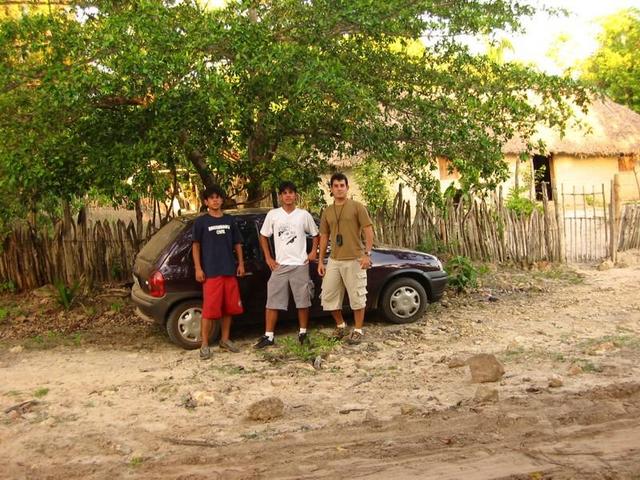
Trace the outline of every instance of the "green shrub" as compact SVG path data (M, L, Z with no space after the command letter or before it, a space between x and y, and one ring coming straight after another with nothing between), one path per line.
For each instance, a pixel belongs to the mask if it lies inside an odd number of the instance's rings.
M276 350L262 352L266 359L271 360L300 360L306 362L313 361L318 355L322 357L331 352L340 342L337 340L333 339L322 333L309 334L309 343L305 344L300 344L296 336L281 337L278 341L280 348Z
M446 243L433 237L426 237L421 243L416 246L416 250L427 253L432 254L440 254L438 255L446 254L449 250L449 249ZM451 248L456 248L456 244L451 244Z
M506 207L510 210L514 211L518 216L530 216L534 210L540 211L542 207L535 201L527 197L521 195L528 190L524 187L517 188L512 188L507 197Z
M0 293L15 293L16 289L16 285L14 284L16 283L11 280L10 280L0 283Z
M476 268L468 258L464 256L456 256L447 262L446 269L449 275L449 285L454 288L459 292L463 291L467 288L473 288L477 286L478 271Z
M79 288L79 282L75 281L70 287L60 280L57 280L54 284L56 290L58 303L66 310L70 309L73 302L77 295Z

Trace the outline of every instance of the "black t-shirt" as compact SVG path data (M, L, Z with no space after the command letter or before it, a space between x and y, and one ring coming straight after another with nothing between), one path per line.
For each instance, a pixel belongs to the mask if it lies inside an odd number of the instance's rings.
M225 214L221 217L214 217L207 213L195 219L193 230L193 241L201 244L201 264L206 277L225 276L236 276L236 261L234 255L234 245L242 243L242 238L234 217Z

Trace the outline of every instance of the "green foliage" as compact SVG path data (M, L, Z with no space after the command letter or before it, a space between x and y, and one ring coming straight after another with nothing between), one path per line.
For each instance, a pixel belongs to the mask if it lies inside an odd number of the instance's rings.
M10 280L6 280L8 281L2 282L0 284L0 294L5 293L15 293L16 289L16 285L14 281Z
M110 274L111 278L115 279L119 279L121 278L123 273L123 269L121 264L119 260L115 260L110 266Z
M124 306L124 302L120 300L118 300L113 302L112 302L110 306L110 310L115 311L113 312L119 313L122 309Z
M10 310L9 309L9 308L2 306L4 307L0 307L0 324L4 323L8 318Z
M531 215L534 210L540 210L542 207L537 204L537 202L523 195L529 192L529 187L521 187L517 188L513 187L509 192L505 206L509 209L513 211L519 216L523 216L527 217Z
M628 8L606 17L602 21L602 31L598 38L599 47L594 54L578 66L582 79L598 87L614 100L628 106L640 114L640 84L638 80L640 76L640 15L640 8Z
M533 278L541 278L561 281L569 284L576 285L583 284L585 280L584 276L573 269L557 265L546 270L542 270L532 273Z
M36 390L33 395L37 398L41 398L45 396L49 393L49 388L43 387L41 387Z
M442 241L431 236L429 236L416 246L416 250L427 253L440 255L445 254L449 252L451 247Z
M459 292L463 291L468 288L473 288L477 286L478 271L471 261L466 256L455 256L446 263L446 270L449 275L449 286L453 287Z
M61 306L66 310L70 309L74 299L76 299L79 288L79 282L75 281L71 286L66 285L62 280L58 280L54 282L54 286L56 290L56 299Z
M234 197L246 196L251 203L269 193L275 179L290 178L308 187L327 169L328 161L358 158L377 161L393 179L400 175L428 194L439 194L439 185L430 172L437 167L437 157L448 157L462 176L460 183L465 191L493 188L508 176L500 146L518 132L526 142L538 121L553 126L562 125L571 113L566 101L586 102L585 91L570 79L548 76L525 66L500 61L494 56L472 55L462 38L490 36L495 31L520 28L521 19L536 13L528 3L514 0L474 0L447 3L355 0L344 2L274 0L269 2L232 1L220 9L203 9L201 1L157 2L134 0L129 2L99 1L87 10L87 2L70 0L68 9L38 11L0 20L0 170L0 197L11 203L0 211L5 220L43 209L44 202L84 197L89 190L123 202L144 195L163 197L177 172L198 173L203 183L222 182ZM530 94L538 94L543 104L533 107L529 102ZM425 47L420 41L425 35L432 39Z
M313 361L318 356L324 357L334 349L340 342L322 333L317 333L309 334L309 344L300 344L296 336L292 337L284 337L278 340L280 347L277 351L268 352L264 352L265 358L276 360L299 360L305 362Z
M380 210L391 201L391 193L389 187L390 182L381 163L375 160L371 160L358 165L355 169L355 176L366 204L370 212L374 214Z
M66 335L53 331L48 331L46 333L29 338L24 341L24 348L36 350L47 350L61 345L68 346L81 346L83 339L82 333L75 333L71 335Z

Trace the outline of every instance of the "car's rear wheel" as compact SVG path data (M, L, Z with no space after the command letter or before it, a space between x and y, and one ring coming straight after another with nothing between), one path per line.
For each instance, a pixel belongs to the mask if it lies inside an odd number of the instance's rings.
M186 349L192 350L201 347L200 327L202 310L202 300L188 300L180 303L172 310L167 321L166 328L168 335L172 342ZM209 339L210 344L220 337L220 323L215 321Z
M384 289L381 299L380 305L386 319L394 323L402 324L414 322L423 316L428 300L426 292L424 288L417 280L407 277L402 277L394 280Z

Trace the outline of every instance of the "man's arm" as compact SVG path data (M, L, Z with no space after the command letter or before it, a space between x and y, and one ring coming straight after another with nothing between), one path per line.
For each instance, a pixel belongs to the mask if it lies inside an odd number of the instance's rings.
M330 235L321 233L320 235L319 246L318 270L319 276L324 276L325 273L324 258L328 244L329 236Z
M319 243L319 236L317 235L313 237L313 241L311 249L311 251L308 256L308 259L310 262L315 260L317 256L318 247Z
M237 258L238 259L237 276L244 276L245 274L245 270L242 244L238 243L234 245L234 246Z
M365 254L360 260L360 265L362 269L370 268L371 264L371 259L370 255L372 247L373 247L374 233L372 225L369 225L365 227L364 226L363 231L365 239Z
M196 280L201 283L205 281L205 275L201 265L201 249L200 242L193 242L192 247L192 255L195 267L195 272Z
M265 258L267 264L272 271L276 269L278 265L271 255L270 246L269 247L268 237L264 236L265 235L260 234L259 238L259 242Z

